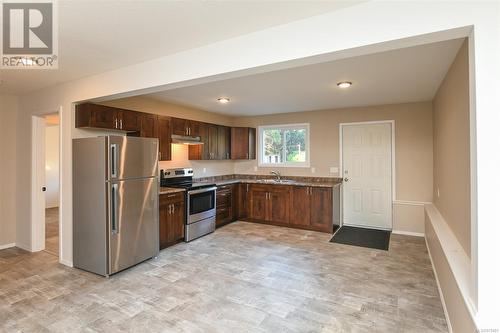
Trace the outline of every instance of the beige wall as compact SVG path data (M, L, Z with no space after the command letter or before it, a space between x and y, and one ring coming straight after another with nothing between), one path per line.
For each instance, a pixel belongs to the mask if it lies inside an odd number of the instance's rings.
M163 102L148 98L140 97L133 97L100 103L105 105L119 107L144 112L195 120L223 125L231 126L234 120L231 117L182 106ZM188 147L184 145L174 144L172 147L172 161L163 161L159 163L160 168L193 167L195 175L200 177L230 174L234 173L234 163L230 161L190 161L188 158Z
M316 173L312 173L310 168L259 168L255 173L254 169L257 165L257 161L235 162L235 173L250 173L267 174L273 169L278 169L285 175L295 175L337 177L338 173L332 174L328 171L330 167L339 167L339 123L385 120L395 120L396 156L396 200L428 202L432 200L432 111L431 104L427 102L392 105L388 105L352 108L318 111L281 114L253 117L235 118L235 126L254 126L276 124L309 123L310 127L311 167L315 167Z
M434 138L434 203L470 258L471 252L471 227L470 218L471 214L470 179L470 146L469 109L468 46L466 41L459 51L455 60L451 66L438 91L433 102Z
M258 161L240 161L235 163L235 173L268 174L273 169L278 169L285 175L293 175L339 177L338 173L330 174L330 167L339 167L339 123L385 120L395 120L395 132L396 200L393 206L393 230L399 232L422 235L424 231L424 210L423 203L432 201L433 167L432 107L430 102L387 105L318 111L282 114L254 117L236 118L235 126L254 126L275 124L310 123L310 145L311 149L310 164L316 169L314 174L311 168L265 168L259 167L254 171L258 165Z
M466 274L470 273L470 266L465 265L457 270L456 264L460 262L456 257L460 257L460 253L463 252L463 257L467 257L464 251L452 249L451 243L446 237L446 227L442 227L445 223L438 214L433 204L426 206L425 217L425 236L433 267L444 306L450 331L454 333L468 333L477 331L472 314L468 307L468 302L464 298L464 292L466 298L469 286L460 285L459 281L466 281L470 283L467 276L457 276L457 273L462 272Z
M0 195L0 248L16 242L16 169L16 161L17 157L15 136L16 136L18 101L16 97L5 95L0 95L0 184L1 188Z

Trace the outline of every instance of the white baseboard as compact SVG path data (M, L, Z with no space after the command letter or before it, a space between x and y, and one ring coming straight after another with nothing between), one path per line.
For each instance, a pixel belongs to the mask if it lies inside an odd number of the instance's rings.
M16 246L16 243L10 243L8 244L0 245L0 250L11 248Z
M31 246L28 246L24 244L20 243L16 243L16 247L20 248L29 252L33 252Z
M64 259L60 259L59 262L60 263L66 266L73 268L74 266L73 267L73 263L74 262L70 261Z
M437 272L435 268L430 249L429 248L427 241L428 240L424 237L427 250L430 260L434 275L437 285L440 298L444 312L447 325L449 333L453 333L453 331L451 323L446 305L443 294L438 277Z
M425 237L424 233L414 232L398 230L392 230L392 233L396 234L412 236L421 237Z

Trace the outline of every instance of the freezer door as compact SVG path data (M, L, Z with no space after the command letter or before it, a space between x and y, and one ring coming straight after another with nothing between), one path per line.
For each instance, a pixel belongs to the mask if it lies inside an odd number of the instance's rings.
M113 274L157 255L159 250L159 227L158 220L159 216L158 201L158 178L145 178L143 179L137 179L113 182L108 182L109 196L109 248L110 257L109 264L109 274Z
M146 138L119 136L108 136L108 180L117 180L158 176L158 139L152 138Z

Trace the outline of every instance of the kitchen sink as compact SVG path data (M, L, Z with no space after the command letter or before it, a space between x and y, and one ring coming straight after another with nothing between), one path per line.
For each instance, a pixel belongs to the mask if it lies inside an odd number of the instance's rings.
M294 183L297 181L287 179L283 179L279 180L275 179L260 179L256 181L259 183L277 184L289 184Z

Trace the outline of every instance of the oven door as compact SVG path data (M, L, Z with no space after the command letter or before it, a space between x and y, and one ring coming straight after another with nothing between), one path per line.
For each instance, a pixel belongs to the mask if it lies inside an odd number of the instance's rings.
M211 217L215 216L216 210L216 187L210 187L197 190L192 190L188 191L187 196L187 223L190 224Z

